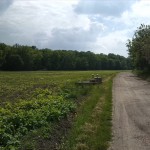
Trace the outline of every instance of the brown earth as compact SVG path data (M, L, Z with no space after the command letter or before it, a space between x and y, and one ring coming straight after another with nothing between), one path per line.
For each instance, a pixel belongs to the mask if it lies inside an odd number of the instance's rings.
M73 117L74 119L74 114L71 115L71 113L69 117L68 115L68 118L63 119L58 123L57 123L53 129L54 130L50 133L49 138L45 139L46 138L39 138L37 141L37 143L36 150L61 150L63 146L63 142L64 142L63 140L67 138L68 132L72 125Z
M143 80L128 72L124 72L126 73L121 73L114 79L113 92L113 140L109 149L110 150L150 150L150 82Z

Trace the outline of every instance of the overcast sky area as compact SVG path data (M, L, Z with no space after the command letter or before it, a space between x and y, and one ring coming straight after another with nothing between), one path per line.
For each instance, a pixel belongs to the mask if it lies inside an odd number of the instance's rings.
M23 45L34 45L41 49L43 48L56 49L74 50L85 51L91 51L95 53L102 53L106 54L111 53L122 55L126 57L128 56L128 54L126 46L127 40L132 38L135 31L141 24L150 24L150 0L0 0L0 43L4 43L6 44L13 45L16 43Z

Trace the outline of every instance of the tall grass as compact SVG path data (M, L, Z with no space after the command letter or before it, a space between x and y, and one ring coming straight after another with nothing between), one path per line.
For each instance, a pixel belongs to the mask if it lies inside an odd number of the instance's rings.
M75 122L74 123L73 127L69 134L68 139L63 148L63 149L68 150L105 150L108 148L109 142L111 138L111 122L112 116L111 118L112 110L112 80L115 75L115 74L116 73L112 74L106 78L102 85L98 86L94 86L91 92L90 91L90 96L86 99L85 99L78 110Z

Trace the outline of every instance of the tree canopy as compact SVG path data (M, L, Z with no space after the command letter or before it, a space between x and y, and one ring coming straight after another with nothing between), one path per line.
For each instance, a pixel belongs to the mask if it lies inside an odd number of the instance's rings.
M133 38L130 40L128 40L127 46L129 53L129 55L132 61L134 68L138 70L147 71L145 72L150 71L150 25L147 25L141 24L141 26L137 28L137 29L134 34Z
M67 50L59 50L43 49L39 49L35 47L37 46L28 46L20 45L16 44L12 46L7 45L3 43L0 43L0 70L15 70L13 71L20 70L122 70L131 69L130 60L130 59L119 55L111 54L106 55L101 53L102 54L93 54L95 53L89 51L85 52L81 51L81 52L77 51Z

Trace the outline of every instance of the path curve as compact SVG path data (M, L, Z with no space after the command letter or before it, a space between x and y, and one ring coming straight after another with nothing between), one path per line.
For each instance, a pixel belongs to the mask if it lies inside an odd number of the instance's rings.
M113 92L113 142L109 145L111 145L109 149L110 150L150 150L150 82L149 82L142 80L131 73L127 72L125 72L117 75L118 76L114 79Z

